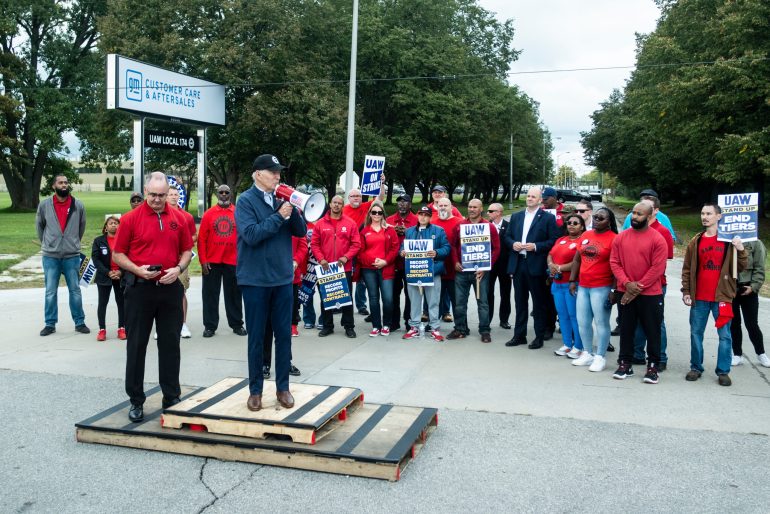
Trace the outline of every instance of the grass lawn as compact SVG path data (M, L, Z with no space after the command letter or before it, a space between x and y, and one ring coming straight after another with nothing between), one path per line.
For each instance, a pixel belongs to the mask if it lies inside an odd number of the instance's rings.
M10 211L10 197L6 194L0 194L0 254L15 256L8 259L0 259L0 273L7 271L14 265L38 253L40 248L35 228L35 213L16 213ZM86 229L82 242L82 253L90 255L93 239L99 236L107 214L127 212L130 208L129 203L130 192L79 192L74 195L85 204L87 218ZM0 289L27 287L43 287L42 279L19 282L0 282ZM194 259L191 264L190 271L192 275L200 275L200 266L198 260ZM467 215L467 206L458 204L462 197L458 195L455 199L456 205L463 215ZM190 213L197 209L197 195L193 192L190 202ZM390 215L397 210L395 204L386 206L386 210ZM514 210L518 210L525 203L521 200L514 203ZM422 201L414 201L413 210L422 205ZM506 202L504 206L506 215L511 213ZM17 272L9 271L13 276Z

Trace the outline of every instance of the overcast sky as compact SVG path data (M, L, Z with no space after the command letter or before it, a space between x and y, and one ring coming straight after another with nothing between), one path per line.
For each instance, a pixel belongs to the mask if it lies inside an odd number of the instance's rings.
M514 47L523 52L511 68L511 72L542 70L633 65L635 61L635 33L647 34L654 30L660 13L653 0L478 0L481 6L496 13L499 20L513 19L515 28ZM591 170L583 162L580 133L591 128L590 116L609 95L614 88L622 88L632 69L513 75L508 79L539 103L541 119L552 134L555 150L551 157L560 164L568 164L580 172Z

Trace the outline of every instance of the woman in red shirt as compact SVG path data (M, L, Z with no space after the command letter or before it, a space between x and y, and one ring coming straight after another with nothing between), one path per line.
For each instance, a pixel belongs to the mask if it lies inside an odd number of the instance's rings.
M109 302L111 289L113 291L118 309L118 326L117 335L119 339L126 340L126 335L124 324L124 311L123 294L120 284L122 271L112 260L112 250L114 246L115 238L120 222L118 217L112 215L107 217L103 226L102 235L93 240L91 258L96 268L95 280L98 290L98 302L97 313L99 325L99 330L97 336L97 341L106 341L106 310Z
M563 343L562 347L553 352L557 355L577 359L584 348L580 337L576 309L576 296L571 294L569 288L570 272L577 249L579 239L585 231L585 222L579 214L573 213L564 218L564 225L567 229L567 235L557 239L547 257L549 275L552 279L551 289L561 328Z
M379 335L386 336L390 334L389 326L383 326L382 320L391 320L393 308L393 280L395 276L394 266L398 254L399 244L398 236L394 228L386 224L384 206L380 200L374 200L368 211L361 233L361 250L357 257L361 274L368 292L371 315L371 320L373 328L369 335L374 338ZM380 296L382 300L382 311L380 307Z
M571 269L570 292L577 295L576 308L580 335L585 349L571 364L578 366L589 366L590 371L602 371L606 366L606 354L610 339L610 324L611 296L615 281L609 262L612 242L617 235L617 223L613 212L604 206L593 212L593 229L586 232L580 237L575 257ZM593 324L595 320L597 333L596 350L593 353Z

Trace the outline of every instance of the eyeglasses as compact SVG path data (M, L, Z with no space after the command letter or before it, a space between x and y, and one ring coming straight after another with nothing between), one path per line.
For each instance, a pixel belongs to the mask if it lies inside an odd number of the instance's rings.
M502 211L490 209L486 212L491 213L500 212Z
M575 221L572 221L565 223L569 226L580 226L581 224L579 222Z
M370 214L374 216L379 216L383 215L383 211L370 211Z
M152 198L159 199L163 199L167 197L167 193L156 193L150 192L146 195Z
M575 212L578 213L582 214L583 213L588 212L588 209L575 209Z
M218 191L218 194L221 195L229 195L232 193L229 191Z

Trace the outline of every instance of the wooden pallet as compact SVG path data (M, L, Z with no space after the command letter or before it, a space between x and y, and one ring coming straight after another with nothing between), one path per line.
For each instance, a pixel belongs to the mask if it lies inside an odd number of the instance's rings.
M362 405L343 423L314 445L301 444L269 435L265 440L193 430L189 428L171 429L162 427L160 421L162 413L161 404L162 395L157 387L148 392L145 404L145 420L140 423L130 423L127 418L129 403L123 402L76 424L76 437L79 442L104 444L214 458L220 459L390 480L397 481L411 460L415 458L437 426L437 409L371 404ZM189 399L206 390L183 386L183 400Z
M230 377L223 380L195 394L169 409L165 410L161 418L162 427L179 429L186 426L215 433L264 439L268 436L285 436L298 443L314 444L334 429L363 404L363 393L360 389L332 386L326 386L296 383L290 386L296 405L291 409L282 408L276 400L275 381L265 381L263 389L263 409L254 413L247 409L246 404L249 394L248 379Z

